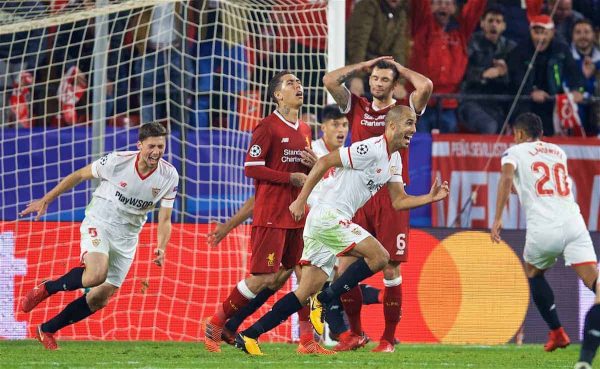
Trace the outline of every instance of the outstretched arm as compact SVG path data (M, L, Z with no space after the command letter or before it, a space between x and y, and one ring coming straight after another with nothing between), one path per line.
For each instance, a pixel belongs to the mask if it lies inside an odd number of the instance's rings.
M324 75L323 79L323 83L327 90L332 96L343 112L347 107L350 100L350 94L344 85L344 82L352 76L362 71L367 71L375 65L379 60L392 60L392 56L383 56L371 60L343 67L330 72Z
M246 220L253 215L253 209L255 201L255 197L251 196L233 216L224 223L215 222L215 228L207 234L207 241L210 246L217 246L220 241L225 238L228 233Z
M39 220L46 212L48 205L55 199L63 193L71 189L84 180L88 180L94 178L92 171L92 164L90 164L72 173L66 177L48 193L40 199L33 200L20 214L21 217L33 213L37 213L34 219Z
M413 196L406 193L404 189L404 184L400 182L388 182L388 186L393 206L395 210L406 210L439 201L447 197L449 192L448 182L444 181L440 186L436 178L431 188L430 193L418 196Z
M498 187L496 206L494 221L491 231L491 238L493 242L499 243L501 240L500 233L502 226L502 215L510 194L512 187L515 170L514 164L502 164L502 172Z

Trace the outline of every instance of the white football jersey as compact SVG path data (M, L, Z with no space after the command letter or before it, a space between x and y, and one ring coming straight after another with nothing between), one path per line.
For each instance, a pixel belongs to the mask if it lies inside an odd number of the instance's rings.
M515 168L514 186L518 194L521 204L525 210L528 227L532 225L544 225L561 224L570 218L580 214L579 207L574 199L567 167L567 157L564 151L557 145L541 141L526 142L512 146L504 152L501 161L502 165L511 163Z
M351 219L359 208L361 207L388 182L403 182L401 174L402 170L402 164L399 152L388 153L387 142L384 135L353 143L350 147L339 148L342 165L342 168L333 168L323 176L325 180L332 176L331 181L324 190L319 199L319 205L330 207L338 210Z
M160 206L172 208L177 191L179 177L176 169L162 158L155 170L143 176L137 171L138 151L129 152L114 152L106 155L92 163L92 173L94 177L101 179L101 183L94 192L92 200L86 209L86 215L103 222L122 227L123 234L138 234L147 219L147 213L153 209L158 201L162 201Z
M320 196L324 189L327 185L328 179L322 179L315 187L307 199L307 203L310 208L314 207L317 203ZM319 158L326 155L330 152L322 138L312 141L311 146L312 150L317 156Z

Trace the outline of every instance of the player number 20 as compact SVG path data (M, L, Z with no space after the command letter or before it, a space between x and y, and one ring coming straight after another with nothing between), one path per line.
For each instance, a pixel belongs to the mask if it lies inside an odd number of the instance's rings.
M397 235L397 248L396 255L402 255L405 253L406 243L406 235L405 233L401 233Z
M538 196L551 196L555 195L555 191L560 196L569 196L570 191L567 180L567 171L565 167L562 163L557 163L552 166L552 171L546 163L542 162L534 162L531 169L535 172L543 174L537 181L535 186ZM550 181L549 185L546 184ZM551 179L553 179L553 184L551 180Z

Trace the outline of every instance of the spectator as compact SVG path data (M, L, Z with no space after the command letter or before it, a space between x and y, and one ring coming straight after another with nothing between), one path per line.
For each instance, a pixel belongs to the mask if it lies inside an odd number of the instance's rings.
M548 14L553 8L557 1L559 2L553 18L557 35L569 44L572 40L573 27L577 21L584 19L583 15L573 9L573 0L549 0L548 5Z
M461 90L464 94L504 94L508 92L509 79L506 59L510 51L514 48L516 44L502 36L506 26L502 9L498 7L490 7L484 14L480 23L481 31L476 32L472 37L468 47L468 54L469 62ZM465 128L471 133L495 134L502 123L505 115L503 103L494 101L466 100L459 107L459 117Z
M456 5L455 0L434 0L430 2L426 0L412 0L410 10L412 25L413 46L410 65L412 69L430 78L434 85L434 93L458 93L468 62L467 53L467 43L486 7L487 0L469 0L463 8L459 16L455 20ZM457 121L455 111L459 103L454 99L442 99L439 127L441 132L455 132ZM438 115L437 109L428 109L420 119L416 129L421 132L429 132L436 127L435 121Z
M29 31L1 34L0 36L0 125L22 119L11 112L9 101L12 95L17 95L19 100L26 103L27 118L23 120L29 122L32 114L30 105L32 91L30 84L25 85L24 80L28 80L32 84L36 78L36 67L44 64L42 51L46 48L45 30L41 28L36 28ZM3 1L0 5L0 12L26 19L32 16L42 16L48 10L43 1ZM28 90L27 94L21 93L24 89ZM22 91L13 91L13 89Z
M542 8L543 0L495 0L494 3L503 7L504 11L504 16L506 24L506 29L503 36L510 40L515 41L517 44L526 39L529 38L529 22L528 17L539 14Z
M537 45L539 52L524 86L522 94L531 96L533 102L527 103L518 103L517 109L523 111L529 111L539 115L542 119L544 126L544 135L549 136L554 135L552 97L565 91L563 85L568 87L573 94L574 102L579 103L584 98L580 91L584 85L583 76L571 54L568 46L554 37L555 33L554 24L551 18L547 15L539 15L531 18L529 39L517 45L509 55L508 63L511 87L515 93L525 75Z
M346 30L346 47L348 64L354 64L381 56L391 56L401 64L406 64L409 42L407 30L406 0L362 0L357 3L348 22ZM363 75L350 79L350 91L358 96L363 96L365 92L365 80L369 76Z
M154 121L164 121L172 128L182 125L187 114L184 114L185 90L189 89L187 75L184 71L184 60L188 70L188 58L184 58L182 51L184 30L182 19L179 15L180 3L161 3L148 10L141 13L135 23L135 45L142 57L135 62L135 73L141 77L141 123L145 124Z
M585 80L584 93L584 97L593 96L595 92L598 81L596 77L597 72L600 71L600 50L594 44L594 32L592 24L589 20L584 19L576 22L573 28L573 33L571 47L572 55L583 74ZM597 126L592 120L590 113L590 109L591 105L579 105L579 111L580 117L588 135L595 135Z

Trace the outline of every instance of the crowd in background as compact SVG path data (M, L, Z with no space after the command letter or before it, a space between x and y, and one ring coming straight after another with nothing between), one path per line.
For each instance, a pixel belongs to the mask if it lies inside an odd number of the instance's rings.
M434 98L418 125L419 132L456 132L494 134L500 132L515 93L522 91L513 116L523 111L533 111L543 118L545 135L598 135L600 130L600 54L599 48L600 0L346 0L346 63L351 64L386 55L429 77L434 82ZM309 69L326 71L326 18L310 19L311 27L291 17L279 16L238 25L239 19L220 20L233 27L202 27L226 12L204 12L200 10L225 5L215 1L190 0L183 11L180 2L109 14L108 23L109 45L105 108L110 123L117 125L143 123L155 120L168 120L180 125L243 126L240 116L233 125L227 112L248 109L243 102L263 99L256 93L256 85L267 83L273 69L287 68L298 73L307 90L308 104L319 106L325 101L320 74L303 72ZM91 121L91 96L95 27L93 18L32 31L0 35L0 123L25 127L82 124ZM52 14L74 8L94 7L94 0L7 1L0 5L0 12ZM347 87L357 95L370 95L366 73L348 80ZM401 84L394 93L398 99L405 99L412 86ZM214 38L215 33L228 42L218 45L202 41ZM244 36L232 31L244 27L255 37ZM537 47L538 51L530 72L525 75ZM239 60L239 64L223 63L228 59ZM226 90L228 94L213 94L213 90ZM265 114L266 105L256 111ZM304 27L300 32L289 27ZM315 1L303 0L308 6ZM556 4L554 17L549 16ZM304 37L287 37L294 34Z

